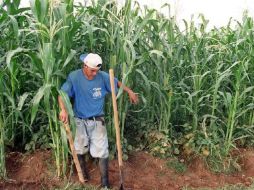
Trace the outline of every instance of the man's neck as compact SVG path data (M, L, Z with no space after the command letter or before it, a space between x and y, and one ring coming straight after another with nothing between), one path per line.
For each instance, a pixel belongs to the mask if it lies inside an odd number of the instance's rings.
M82 71L84 75L88 80L92 80L93 78L94 77L89 77L87 73L87 71L85 67L83 67Z

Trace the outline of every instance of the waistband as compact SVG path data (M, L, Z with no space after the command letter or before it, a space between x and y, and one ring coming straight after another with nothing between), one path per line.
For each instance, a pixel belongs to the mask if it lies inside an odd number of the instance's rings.
M103 119L104 115L99 115L101 116L94 116L87 118L75 117L81 120L99 120L100 121L102 117Z

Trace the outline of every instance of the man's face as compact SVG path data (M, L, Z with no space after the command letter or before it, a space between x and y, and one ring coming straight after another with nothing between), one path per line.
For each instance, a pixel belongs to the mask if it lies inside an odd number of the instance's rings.
M86 76L87 76L87 78L91 80L92 79L96 76L99 70L100 69L97 69L91 68L85 65L84 67Z

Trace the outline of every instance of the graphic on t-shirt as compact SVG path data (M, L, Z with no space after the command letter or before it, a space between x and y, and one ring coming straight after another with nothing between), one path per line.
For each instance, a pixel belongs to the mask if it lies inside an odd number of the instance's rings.
M94 100L95 99L97 99L102 97L101 88L93 88L93 92L92 92Z

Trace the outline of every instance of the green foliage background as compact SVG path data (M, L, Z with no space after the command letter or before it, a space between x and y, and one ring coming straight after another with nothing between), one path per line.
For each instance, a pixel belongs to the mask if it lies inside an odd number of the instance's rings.
M207 21L201 14L199 26L195 26L194 21L189 23L185 22L185 28L182 32L176 24L174 18L166 18L155 10L146 8L142 10L137 3L129 1L119 10L114 1L99 1L88 7L74 6L72 0L55 1L51 0L31 0L31 8L19 8L20 0L5 0L0 9L0 121L0 172L2 177L6 176L5 163L5 157L6 149L26 150L51 147L54 153L57 169L57 175L65 174L68 152L68 148L65 133L58 120L58 111L57 97L59 93L59 88L69 72L82 66L78 58L81 52L95 52L101 55L104 61L103 70L114 69L117 77L139 94L140 102L137 106L130 105L127 96L120 91L118 99L121 133L125 153L133 148L148 149L156 155L167 157L173 154L188 154L196 153L217 158L221 158L227 156L233 147L253 145L254 109L254 45L253 40L254 32L253 19L244 14L242 22L232 29L230 20L228 26L206 31ZM105 108L107 115L108 132L112 156L115 150L115 134L112 122L112 109L109 97Z

